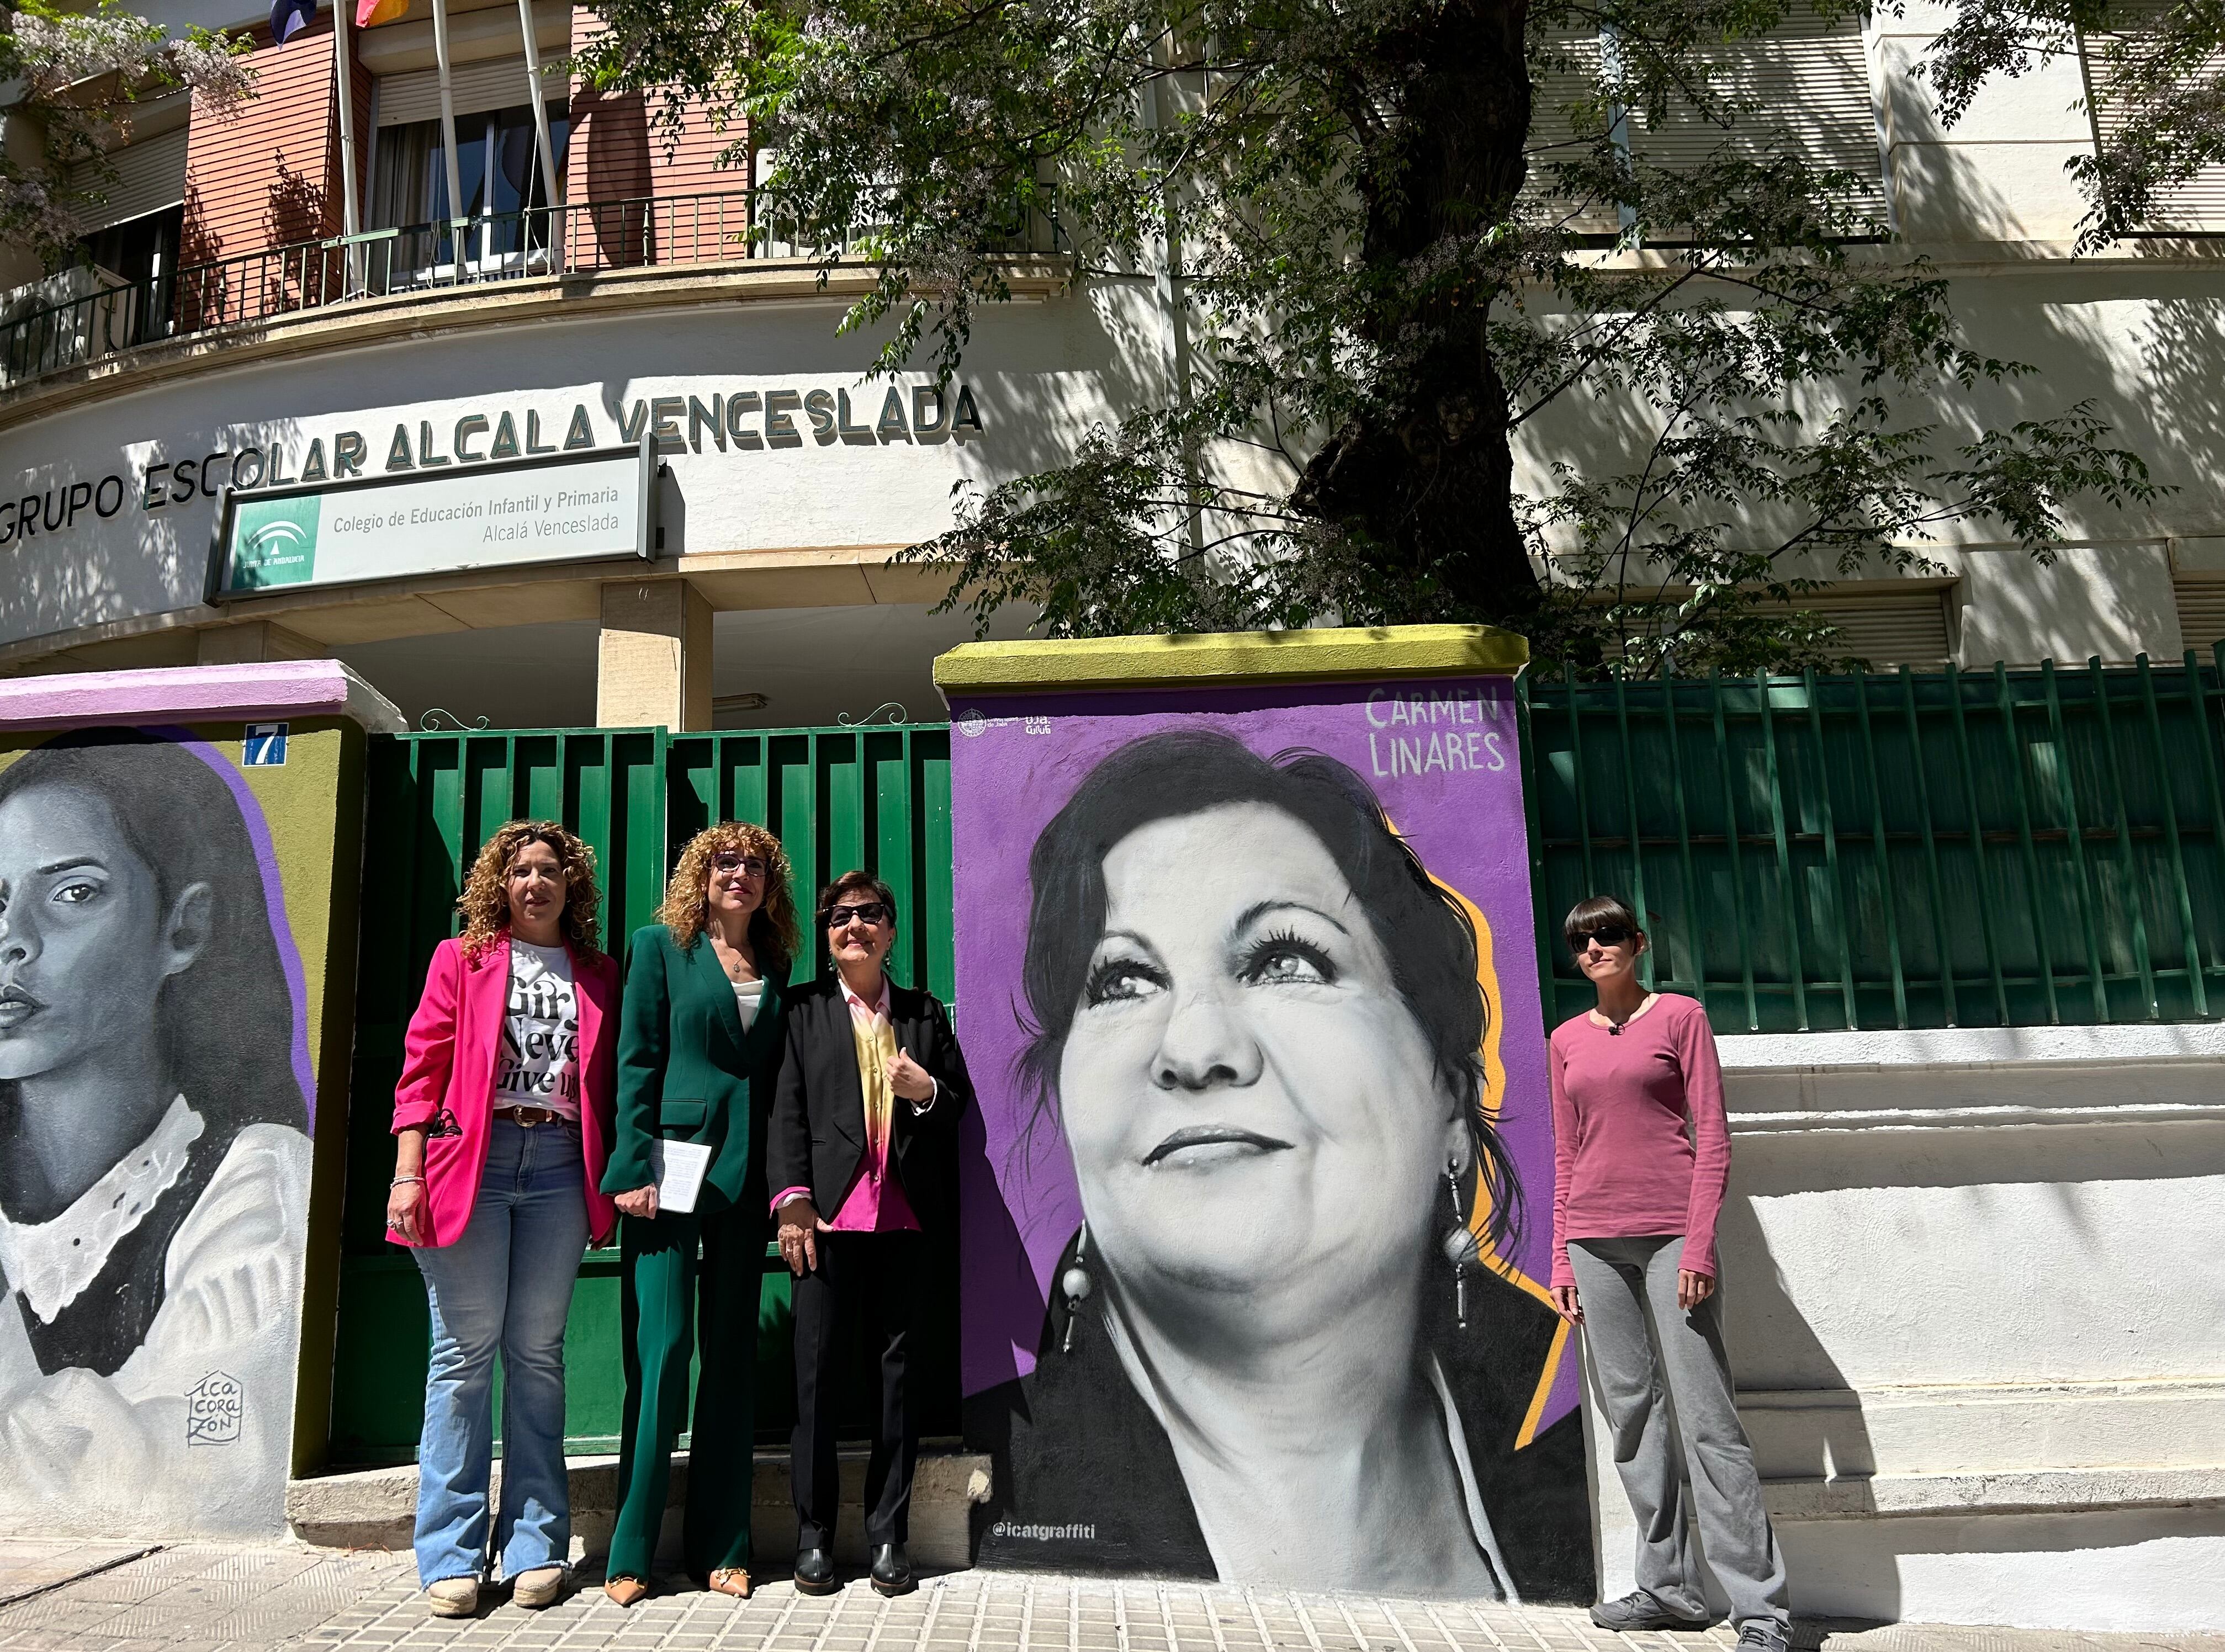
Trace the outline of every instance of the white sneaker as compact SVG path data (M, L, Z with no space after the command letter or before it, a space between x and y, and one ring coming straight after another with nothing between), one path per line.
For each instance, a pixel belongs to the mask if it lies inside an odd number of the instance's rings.
M479 1586L477 1579L466 1576L439 1579L425 1588L430 1615L436 1617L454 1618L473 1617L477 1609Z
M552 1565L527 1571L517 1575L512 1581L511 1599L516 1605L529 1610L543 1609L555 1603L561 1595L565 1574L563 1567Z

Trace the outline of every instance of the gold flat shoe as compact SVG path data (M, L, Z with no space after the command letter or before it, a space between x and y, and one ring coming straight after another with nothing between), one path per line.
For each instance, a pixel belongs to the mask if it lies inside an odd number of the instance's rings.
M602 1587L607 1598L620 1607L631 1607L648 1597L650 1592L648 1584L642 1579L625 1575L609 1578Z
M707 1586L710 1591L745 1600L751 1597L752 1586L751 1577L746 1569L739 1567L725 1567L713 1570L709 1575Z

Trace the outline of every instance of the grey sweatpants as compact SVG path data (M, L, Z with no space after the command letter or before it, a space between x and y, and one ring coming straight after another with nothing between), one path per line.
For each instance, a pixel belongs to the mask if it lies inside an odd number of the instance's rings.
M1666 1608L1696 1617L1708 1615L1689 1541L1683 1484L1671 1445L1670 1406L1682 1439L1706 1558L1729 1602L1731 1623L1789 1624L1789 1590L1748 1442L1736 1413L1734 1385L1721 1332L1721 1291L1687 1313L1677 1302L1683 1235L1570 1240L1566 1249L1576 1280L1591 1370L1612 1434L1615 1462L1639 1527L1637 1583Z

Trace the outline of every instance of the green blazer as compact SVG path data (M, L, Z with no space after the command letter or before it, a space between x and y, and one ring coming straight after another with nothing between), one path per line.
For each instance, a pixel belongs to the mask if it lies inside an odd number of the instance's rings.
M764 1142L782 1052L786 969L777 959L761 959L766 988L758 1013L745 1035L732 987L707 940L682 950L662 924L637 930L630 944L617 1049L616 1130L601 1187L612 1195L650 1183L650 1142L659 1137L712 1145L714 1151L698 1212L739 1205L765 1213Z

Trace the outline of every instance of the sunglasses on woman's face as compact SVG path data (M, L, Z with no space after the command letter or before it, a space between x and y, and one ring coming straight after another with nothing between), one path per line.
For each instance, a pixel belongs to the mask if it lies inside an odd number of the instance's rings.
M824 916L825 927L831 931L840 931L854 921L873 928L892 919L892 912L887 903L872 902L839 906L830 908Z
M768 861L759 857L732 851L720 851L713 856L711 864L713 870L723 874L731 874L738 871L752 877L762 878L767 876L769 870Z
M1604 925L1591 930L1578 932L1570 937L1573 952L1581 954L1587 951L1590 943L1595 941L1603 948L1622 945L1632 940L1632 931L1620 925Z

